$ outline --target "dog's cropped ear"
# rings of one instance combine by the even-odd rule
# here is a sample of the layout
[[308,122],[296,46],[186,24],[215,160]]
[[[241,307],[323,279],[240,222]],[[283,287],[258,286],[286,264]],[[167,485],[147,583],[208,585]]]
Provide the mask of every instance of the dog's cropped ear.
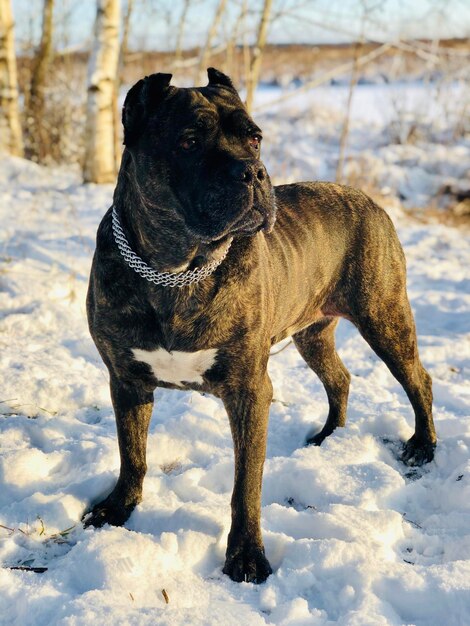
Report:
[[144,79],[144,89],[145,93],[144,96],[146,104],[149,108],[158,103],[171,81],[172,75],[173,74],[157,73],[149,76]]
[[142,118],[144,114],[144,107],[141,101],[141,94],[144,84],[144,79],[141,79],[129,90],[126,96],[122,110],[122,122],[124,129],[124,139],[123,143],[127,145],[131,144],[134,137],[138,135],[137,128],[139,122]]
[[208,86],[224,86],[229,88],[234,89],[233,83],[229,77],[218,70],[210,66],[207,71],[208,76],[209,80]]
[[122,121],[124,129],[124,145],[129,146],[137,139],[149,112],[161,99],[169,85],[172,77],[171,74],[156,73],[139,80],[129,91],[126,96],[122,111]]

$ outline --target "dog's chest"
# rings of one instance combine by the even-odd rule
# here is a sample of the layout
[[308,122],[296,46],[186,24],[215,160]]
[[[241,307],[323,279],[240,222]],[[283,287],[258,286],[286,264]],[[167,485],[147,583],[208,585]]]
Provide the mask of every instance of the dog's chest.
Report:
[[132,351],[135,359],[139,361],[147,363],[151,368],[156,378],[161,381],[168,383],[179,385],[183,383],[203,383],[203,375],[214,365],[217,354],[217,349],[209,349],[192,352],[176,351],[170,352],[161,347],[151,351],[135,348]]

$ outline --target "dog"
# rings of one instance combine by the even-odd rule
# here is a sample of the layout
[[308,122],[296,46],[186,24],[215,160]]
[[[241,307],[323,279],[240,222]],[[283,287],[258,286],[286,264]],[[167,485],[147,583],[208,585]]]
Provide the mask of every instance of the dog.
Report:
[[333,183],[307,182],[273,187],[260,157],[262,133],[246,110],[229,77],[209,67],[207,87],[181,89],[170,85],[171,75],[159,73],[146,77],[131,88],[123,105],[124,149],[113,202],[99,226],[87,299],[90,332],[110,375],[111,394],[116,420],[121,463],[119,476],[113,491],[84,517],[85,525],[123,525],[141,498],[146,465],[146,443],[155,387],[209,392],[222,399],[228,415],[234,442],[235,468],[231,523],[223,572],[235,581],[264,582],[272,571],[264,550],[260,525],[261,487],[272,386],[266,369],[271,346],[290,336],[305,361],[318,376],[325,387],[330,409],[324,427],[306,443],[318,445],[337,428],[345,425],[350,376],[335,350],[334,331],[340,317],[350,320],[404,388],[415,412],[415,432],[403,447],[403,462],[417,466],[432,460],[436,443],[432,414],[432,383],[419,358],[414,321],[407,296],[405,258],[394,228],[387,214],[361,191]]

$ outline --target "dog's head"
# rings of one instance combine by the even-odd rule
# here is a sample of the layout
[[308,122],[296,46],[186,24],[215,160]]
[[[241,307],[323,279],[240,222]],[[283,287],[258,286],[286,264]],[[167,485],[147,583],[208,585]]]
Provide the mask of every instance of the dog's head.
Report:
[[261,131],[248,114],[230,79],[212,67],[208,71],[209,82],[205,88],[178,88],[170,86],[171,74],[154,74],[140,81],[130,89],[125,100],[122,116],[126,149],[131,153],[139,188],[145,196],[146,204],[158,213],[159,207],[176,211],[183,220],[188,230],[200,241],[213,242],[228,236],[251,235],[263,229],[270,232],[275,220],[274,194],[268,174],[260,159]]

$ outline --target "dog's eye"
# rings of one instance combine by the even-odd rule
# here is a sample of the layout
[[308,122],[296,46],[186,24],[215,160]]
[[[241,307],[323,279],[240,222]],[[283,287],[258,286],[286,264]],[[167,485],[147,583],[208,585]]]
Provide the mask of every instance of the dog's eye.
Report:
[[179,146],[183,151],[189,151],[195,148],[197,143],[195,138],[187,138],[180,141]]
[[258,150],[259,150],[261,142],[261,136],[257,134],[256,134],[249,137],[249,144],[253,149]]

